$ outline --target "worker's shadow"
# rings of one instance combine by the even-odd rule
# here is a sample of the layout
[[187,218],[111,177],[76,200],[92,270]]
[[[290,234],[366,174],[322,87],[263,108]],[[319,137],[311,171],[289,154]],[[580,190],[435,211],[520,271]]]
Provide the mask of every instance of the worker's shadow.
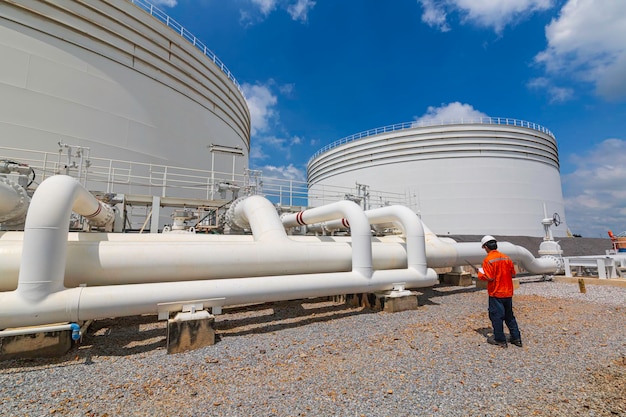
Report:
[[482,328],[474,329],[475,331],[481,335],[486,338],[490,337],[493,333],[492,329],[489,327],[484,327]]

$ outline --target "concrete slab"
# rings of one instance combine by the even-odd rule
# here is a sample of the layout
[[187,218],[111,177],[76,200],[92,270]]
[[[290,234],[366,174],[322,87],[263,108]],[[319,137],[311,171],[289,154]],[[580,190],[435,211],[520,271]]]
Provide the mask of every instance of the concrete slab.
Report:
[[59,331],[0,337],[0,361],[21,358],[44,358],[59,357],[65,355],[72,347],[72,330],[64,330]]
[[178,313],[174,318],[168,320],[167,333],[167,353],[170,354],[184,352],[215,344],[215,335],[214,322],[215,318],[205,310],[202,311]]

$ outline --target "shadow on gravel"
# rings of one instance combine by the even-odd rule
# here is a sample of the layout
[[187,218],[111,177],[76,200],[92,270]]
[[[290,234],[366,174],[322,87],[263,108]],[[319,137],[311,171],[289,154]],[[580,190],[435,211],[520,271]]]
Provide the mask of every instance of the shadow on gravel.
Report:
[[[324,306],[305,308],[305,305],[324,301],[316,300],[296,300],[241,307],[236,309],[229,309],[228,313],[232,318],[225,314],[222,320],[215,322],[216,341],[232,336],[240,336],[250,334],[256,334],[269,333],[286,329],[300,327],[308,324],[332,321],[342,318],[359,315],[377,313],[373,309],[365,307],[355,307],[345,303],[326,302]],[[237,317],[238,313],[245,317]]]
[[425,305],[441,305],[431,299],[438,298],[450,295],[465,293],[472,293],[486,290],[478,288],[474,285],[466,287],[453,286],[444,284],[440,284],[434,287],[417,289],[422,295],[418,295],[418,303],[420,306]]
[[145,315],[97,320],[93,322],[79,343],[74,343],[71,349],[64,356],[49,358],[16,359],[0,362],[0,367],[17,369],[44,366],[52,366],[56,367],[82,365],[89,365],[94,363],[93,359],[102,356],[129,356],[153,351],[159,349],[166,349],[166,323],[158,320],[156,315]]

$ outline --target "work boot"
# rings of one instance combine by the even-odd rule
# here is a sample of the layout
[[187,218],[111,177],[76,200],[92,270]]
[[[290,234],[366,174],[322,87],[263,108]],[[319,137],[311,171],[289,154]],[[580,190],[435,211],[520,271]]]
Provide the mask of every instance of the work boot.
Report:
[[506,341],[498,341],[493,338],[494,337],[489,337],[486,341],[490,344],[504,348],[508,348],[507,343]]
[[522,343],[521,339],[513,339],[509,342],[512,344],[516,346],[521,347],[523,346]]

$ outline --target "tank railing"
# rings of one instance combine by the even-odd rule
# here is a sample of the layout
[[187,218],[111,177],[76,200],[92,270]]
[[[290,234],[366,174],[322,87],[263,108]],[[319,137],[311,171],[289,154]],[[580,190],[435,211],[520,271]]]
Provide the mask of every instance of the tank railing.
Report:
[[332,149],[347,143],[363,138],[378,135],[384,133],[420,127],[429,127],[460,124],[478,124],[518,126],[528,128],[539,131],[548,135],[554,139],[554,134],[546,128],[538,124],[521,120],[509,118],[491,117],[481,117],[481,118],[446,120],[439,120],[419,121],[405,122],[376,128],[364,131],[342,138],[327,145],[315,152],[308,162],[307,165],[318,156]]
[[[346,198],[346,195],[355,194],[354,187],[319,185],[309,192],[306,181],[261,176],[251,183],[252,178],[245,175],[231,172],[222,172],[129,161],[90,157],[88,167],[84,167],[81,184],[94,192],[117,194],[129,194],[152,195],[164,197],[182,197],[208,200],[222,199],[217,188],[220,183],[226,183],[240,187],[239,196],[250,195],[262,195],[274,203],[282,206],[309,207],[309,201],[315,201],[317,205],[329,204]],[[75,167],[68,171],[64,161],[60,161],[58,153],[5,147],[0,146],[0,159],[4,158],[18,161],[33,168],[36,176],[35,184],[41,183],[45,178],[62,173],[78,178]],[[410,199],[405,194],[369,189],[369,201],[371,207],[380,207],[388,205],[405,205],[411,208]],[[228,200],[233,194],[226,194]]]
[[215,53],[210,50],[206,45],[180,24],[164,12],[156,7],[147,0],[128,0],[160,21],[173,30],[201,51],[214,62],[233,83],[239,91],[243,94],[241,87],[231,72]]

